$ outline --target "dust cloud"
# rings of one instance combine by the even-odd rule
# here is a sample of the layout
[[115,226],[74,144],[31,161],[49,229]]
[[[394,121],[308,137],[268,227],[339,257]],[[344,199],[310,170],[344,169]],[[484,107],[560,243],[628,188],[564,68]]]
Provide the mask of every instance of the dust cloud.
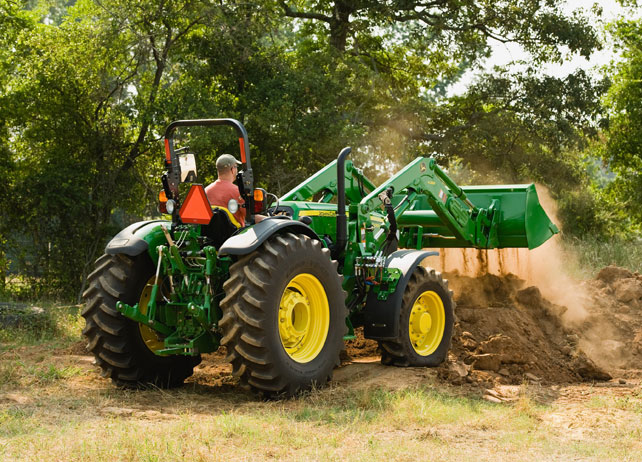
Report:
[[[539,289],[544,298],[553,303],[567,308],[562,315],[562,321],[568,325],[576,325],[584,321],[588,315],[587,307],[591,302],[590,297],[582,283],[570,276],[566,269],[574,263],[575,256],[561,247],[561,234],[557,234],[538,248],[531,250],[524,248],[491,249],[487,250],[454,248],[450,249],[439,248],[439,257],[430,259],[428,264],[441,272],[454,273],[470,277],[480,277],[486,274],[491,274],[501,276],[514,275],[528,284]],[[544,186],[536,185],[541,205],[554,223],[559,224],[556,204]]]

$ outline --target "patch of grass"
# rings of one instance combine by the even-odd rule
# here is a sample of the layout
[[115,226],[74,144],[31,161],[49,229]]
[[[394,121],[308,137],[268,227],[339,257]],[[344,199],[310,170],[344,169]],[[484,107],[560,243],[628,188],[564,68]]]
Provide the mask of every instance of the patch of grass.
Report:
[[[435,460],[450,462],[465,460],[487,461],[506,460],[638,460],[639,415],[625,410],[628,420],[587,428],[581,440],[567,438],[565,429],[558,430],[547,425],[541,418],[551,409],[542,407],[526,390],[526,397],[514,403],[493,404],[472,396],[460,396],[448,391],[421,387],[399,390],[378,389],[324,389],[296,399],[264,402],[252,399],[230,407],[226,396],[212,396],[195,406],[196,395],[183,391],[169,392],[111,392],[76,398],[86,402],[81,411],[69,412],[69,403],[62,398],[52,401],[51,393],[63,395],[64,381],[49,388],[48,395],[28,406],[32,411],[5,410],[0,424],[9,423],[4,433],[0,433],[0,459],[85,461],[142,460],[171,462],[183,460],[206,461],[300,460],[305,461],[359,461]],[[103,406],[132,408],[133,412],[118,414],[101,412]],[[154,414],[137,414],[147,410],[155,410]]]
[[0,363],[0,386],[15,386],[20,384],[20,380],[23,375],[23,365],[20,361],[10,360],[2,360]]
[[577,267],[573,270],[583,277],[594,277],[599,270],[604,267],[612,264],[626,268],[633,272],[642,272],[642,240],[637,239],[625,240],[621,238],[614,238],[606,241],[587,236],[582,238],[574,238],[563,241],[565,248],[573,253],[577,258]]
[[32,369],[32,374],[39,384],[44,384],[53,382],[57,380],[65,379],[76,376],[82,375],[84,372],[81,368],[74,366],[69,366],[59,367],[50,363],[48,366],[36,368]]
[[14,437],[28,433],[37,427],[38,423],[33,417],[33,413],[24,409],[15,407],[11,407],[6,409],[0,410],[0,437],[7,438]]
[[224,413],[218,417],[217,422],[220,427],[222,436],[226,438],[254,438],[258,436],[258,432],[252,421],[242,414],[230,413]]
[[65,346],[81,338],[81,332],[84,321],[80,314],[80,306],[63,306],[50,302],[44,302],[36,305],[45,311],[36,317],[29,317],[27,322],[21,322],[16,325],[7,326],[0,328],[0,352],[22,346],[46,344],[55,348]]
[[338,392],[334,390],[321,390],[296,399],[298,409],[293,416],[296,421],[307,422],[314,422],[337,425],[361,422],[370,422],[380,417],[384,411],[390,407],[394,394],[387,390],[375,389],[373,390],[351,390]]
[[469,428],[483,430],[503,429],[507,424],[512,428],[526,430],[537,425],[540,409],[532,403],[526,404],[519,402],[514,406],[493,404],[475,397],[467,397],[455,396],[439,390],[423,387],[395,391],[381,388],[337,391],[325,390],[308,397],[298,398],[295,412],[288,408],[287,415],[297,421],[342,427],[348,425],[367,425],[383,421],[396,430],[404,431],[409,428],[422,429],[443,425],[455,426],[464,424]]
[[0,363],[0,386],[20,386],[43,385],[49,384],[59,380],[81,375],[85,372],[77,366],[58,366],[54,364],[35,364],[18,360],[7,360]]
[[596,409],[616,408],[620,410],[633,412],[638,414],[642,414],[642,399],[639,393],[640,392],[625,396],[608,397],[600,395],[594,396],[585,404],[587,408]]
[[591,409],[601,409],[607,407],[609,403],[609,399],[607,397],[600,395],[596,395],[598,396],[592,396],[589,401],[585,402],[585,406]]

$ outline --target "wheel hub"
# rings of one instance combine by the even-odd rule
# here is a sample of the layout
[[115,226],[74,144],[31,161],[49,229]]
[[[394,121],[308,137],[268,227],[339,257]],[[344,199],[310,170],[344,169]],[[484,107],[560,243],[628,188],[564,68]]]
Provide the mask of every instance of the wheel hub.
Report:
[[294,360],[301,363],[308,363],[318,356],[324,346],[330,325],[329,306],[324,287],[314,275],[302,273],[296,276],[287,284],[280,301],[277,321],[280,338],[286,353]]
[[310,302],[305,296],[293,290],[286,290],[281,301],[279,313],[279,328],[282,340],[284,345],[289,348],[295,348],[300,345],[301,341],[309,329],[310,307]]
[[412,346],[419,355],[426,356],[432,354],[437,348],[442,340],[445,327],[445,311],[443,302],[437,293],[433,291],[424,291],[416,300],[412,307],[409,319],[409,336]]
[[423,335],[428,332],[432,324],[432,319],[429,313],[425,312],[419,314],[414,316],[413,323],[413,329],[417,332]]
[[[163,339],[159,336],[158,332],[148,326],[138,323],[139,331],[142,339],[146,346],[153,352],[163,349],[165,346]],[[141,294],[139,301],[139,309],[142,314],[147,314],[148,305],[151,300],[152,288],[155,280],[155,276],[152,276],[148,281]]]

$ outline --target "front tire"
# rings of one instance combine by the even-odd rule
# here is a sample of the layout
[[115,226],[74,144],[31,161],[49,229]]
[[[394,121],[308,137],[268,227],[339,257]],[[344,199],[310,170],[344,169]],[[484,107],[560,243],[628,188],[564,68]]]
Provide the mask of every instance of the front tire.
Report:
[[119,386],[134,388],[151,385],[163,388],[169,388],[182,385],[185,379],[192,375],[194,366],[200,363],[200,357],[176,356],[160,356],[153,353],[152,349],[156,346],[152,329],[141,325],[125,317],[116,310],[116,302],[121,301],[130,305],[140,302],[146,306],[145,297],[149,298],[149,281],[155,270],[151,260],[146,254],[133,258],[123,255],[109,255],[105,254],[97,260],[95,270],[88,277],[88,288],[83,295],[86,304],[81,315],[87,320],[83,333],[88,341],[87,349],[93,353],[104,377],[111,378],[113,382]]
[[433,367],[443,363],[450,348],[454,321],[454,303],[451,292],[448,288],[448,282],[442,278],[441,274],[432,269],[428,269],[418,265],[414,270],[404,292],[399,318],[398,337],[391,341],[380,341],[381,361],[384,365]]
[[222,344],[227,347],[227,360],[232,364],[234,375],[240,378],[241,383],[267,395],[291,395],[316,385],[321,386],[330,380],[334,367],[340,364],[339,356],[343,345],[343,337],[347,329],[345,321],[347,313],[341,276],[337,272],[337,262],[331,260],[329,250],[322,247],[321,243],[306,236],[289,233],[270,237],[259,249],[230,266],[230,278],[223,284],[226,296],[221,303],[223,318],[219,324],[223,332]]

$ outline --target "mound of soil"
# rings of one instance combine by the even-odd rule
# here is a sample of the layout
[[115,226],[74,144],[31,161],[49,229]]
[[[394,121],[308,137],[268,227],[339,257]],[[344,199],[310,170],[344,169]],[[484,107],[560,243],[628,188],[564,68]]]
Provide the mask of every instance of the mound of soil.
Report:
[[[642,368],[642,276],[611,266],[601,270],[596,278],[567,289],[577,293],[582,305],[582,316],[569,316],[567,307],[555,304],[545,298],[538,288],[511,274],[500,276],[489,274],[477,277],[463,276],[456,272],[443,274],[448,280],[456,301],[456,320],[451,351],[447,360],[439,369],[439,377],[453,383],[482,383],[490,386],[500,384],[519,384],[523,381],[557,383],[610,380],[613,374],[620,377],[639,375]],[[364,338],[357,329],[357,339],[347,343],[345,359],[356,359],[378,355],[376,342]]]
[[513,275],[499,276],[488,274],[474,278],[450,273],[445,275],[455,296],[457,317],[449,361],[441,368],[440,377],[453,382],[485,382],[489,384],[519,384],[525,380],[563,383],[587,380],[608,380],[612,377],[588,357],[579,345],[579,337],[574,330],[563,324],[562,317],[567,308],[552,303],[544,298],[537,287],[526,286],[526,282]]
[[342,353],[342,361],[348,361],[352,359],[379,357],[380,353],[378,349],[378,344],[376,341],[364,338],[363,333],[363,328],[355,328],[356,339],[345,342],[346,344],[346,348]]

